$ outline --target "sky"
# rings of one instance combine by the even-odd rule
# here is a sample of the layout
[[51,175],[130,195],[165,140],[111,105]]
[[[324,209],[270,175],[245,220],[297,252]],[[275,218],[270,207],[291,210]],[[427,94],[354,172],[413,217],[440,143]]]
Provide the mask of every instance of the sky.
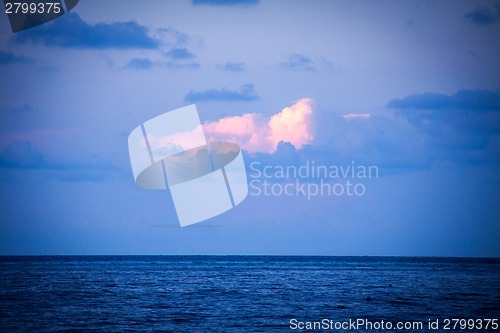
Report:
[[[445,256],[500,257],[500,1],[269,1],[247,0],[142,1],[84,1],[63,16],[37,27],[12,34],[7,15],[0,15],[0,255],[88,254],[215,254]],[[208,140],[237,142],[243,150],[250,193],[242,203],[223,214],[194,225],[180,228],[170,190],[144,190],[135,184],[128,152],[128,136],[134,128],[155,116],[195,103]],[[290,175],[283,177],[279,172],[313,165],[339,171],[340,175]],[[358,171],[371,165],[378,173],[351,177],[341,172],[350,167]],[[321,189],[334,189],[337,193],[314,193]]]

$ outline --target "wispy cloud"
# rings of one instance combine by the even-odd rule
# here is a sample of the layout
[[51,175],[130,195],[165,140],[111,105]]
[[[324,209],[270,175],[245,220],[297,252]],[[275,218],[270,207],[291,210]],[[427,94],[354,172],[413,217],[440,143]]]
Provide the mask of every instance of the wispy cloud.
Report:
[[42,44],[51,47],[79,48],[102,49],[130,49],[134,48],[143,49],[151,49],[159,47],[159,43],[148,35],[148,29],[134,21],[90,24],[82,20],[79,15],[73,12],[69,12],[58,19],[42,25],[38,27],[17,33],[14,38],[15,42],[20,43],[33,42]]
[[15,168],[30,169],[37,169],[49,166],[45,159],[43,155],[38,151],[33,148],[30,142],[22,141],[16,141],[9,144],[4,150],[0,152],[0,166],[3,167]]
[[313,66],[313,62],[310,58],[300,54],[294,54],[289,56],[288,56],[286,60],[280,63],[281,67],[285,69],[292,70],[317,71],[314,65]]
[[481,6],[469,12],[464,15],[466,19],[470,20],[473,23],[477,25],[489,25],[493,23],[498,19],[499,15],[498,10],[493,9],[489,7],[483,7]]
[[288,55],[284,61],[280,62],[280,67],[286,70],[315,72],[321,69],[332,69],[333,65],[328,61],[322,58],[312,58],[303,54],[296,53],[294,54]]
[[185,48],[176,48],[169,50],[166,54],[166,56],[174,60],[182,60],[195,58],[195,56]]
[[202,5],[223,6],[235,6],[242,5],[246,6],[251,5],[255,5],[259,3],[259,0],[192,0],[192,4],[196,6]]
[[142,70],[148,70],[152,68],[153,66],[153,62],[147,58],[133,58],[123,67],[127,69]]
[[285,108],[280,112],[268,118],[256,113],[250,113],[239,116],[223,118],[217,121],[208,123],[203,125],[204,131],[209,141],[229,141],[237,143],[244,149],[249,152],[255,153],[259,152],[264,153],[272,153],[276,151],[280,142],[289,142],[297,149],[301,148],[306,144],[311,143],[314,139],[312,131],[312,100],[308,99],[302,99],[292,105]]
[[88,159],[83,161],[75,161],[60,159],[48,155],[33,147],[30,141],[17,140],[9,143],[3,150],[0,150],[0,168],[8,169],[27,170],[42,170],[47,172],[47,177],[58,179],[64,181],[103,181],[110,178],[110,171],[116,170],[111,162],[94,157]]
[[225,64],[221,64],[216,66],[217,69],[220,70],[231,72],[243,72],[245,69],[245,64],[240,62],[239,63],[231,62],[226,62]]
[[190,41],[190,37],[185,33],[179,31],[171,27],[166,28],[155,29],[155,36],[162,41],[162,43],[170,47],[178,47],[186,44]]
[[241,86],[239,90],[229,90],[225,88],[219,89],[210,89],[202,91],[191,91],[185,96],[185,100],[189,102],[214,101],[252,101],[260,99],[256,92],[253,84],[246,84]]
[[17,140],[9,143],[4,149],[0,151],[0,168],[31,169],[60,170],[80,170],[93,169],[110,170],[114,168],[110,162],[98,159],[83,161],[71,161],[58,159],[52,156],[50,156],[33,147],[31,142],[22,140]]
[[0,50],[0,65],[15,64],[22,64],[31,63],[34,61],[33,60],[27,57],[17,55],[11,52],[5,52]]

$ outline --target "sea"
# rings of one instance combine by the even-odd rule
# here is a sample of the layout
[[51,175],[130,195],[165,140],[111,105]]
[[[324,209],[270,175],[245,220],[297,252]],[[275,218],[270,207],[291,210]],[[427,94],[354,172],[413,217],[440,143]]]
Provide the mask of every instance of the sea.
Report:
[[500,258],[378,257],[278,256],[180,256],[16,256],[0,257],[0,332],[359,332],[500,332]]

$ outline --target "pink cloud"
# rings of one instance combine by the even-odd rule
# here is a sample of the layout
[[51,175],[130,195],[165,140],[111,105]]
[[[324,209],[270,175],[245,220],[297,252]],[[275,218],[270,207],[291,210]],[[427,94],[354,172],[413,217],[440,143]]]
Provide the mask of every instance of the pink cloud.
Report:
[[259,152],[272,153],[276,151],[279,142],[283,141],[292,143],[298,150],[305,144],[312,142],[314,138],[312,131],[312,115],[313,111],[311,99],[305,98],[288,107],[285,107],[282,111],[268,118],[256,113],[250,113],[240,116],[228,117],[212,122],[204,124],[203,128],[208,141],[230,141],[238,144],[245,150],[249,152]]

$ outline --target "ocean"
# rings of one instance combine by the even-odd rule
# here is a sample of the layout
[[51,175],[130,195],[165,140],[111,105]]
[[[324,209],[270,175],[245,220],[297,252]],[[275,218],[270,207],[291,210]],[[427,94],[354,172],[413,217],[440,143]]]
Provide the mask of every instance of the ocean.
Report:
[[21,257],[0,257],[0,332],[307,332],[324,331],[372,332],[395,331],[414,332],[471,332],[500,331],[498,327],[500,314],[500,259],[380,257],[262,256],[41,256]]

